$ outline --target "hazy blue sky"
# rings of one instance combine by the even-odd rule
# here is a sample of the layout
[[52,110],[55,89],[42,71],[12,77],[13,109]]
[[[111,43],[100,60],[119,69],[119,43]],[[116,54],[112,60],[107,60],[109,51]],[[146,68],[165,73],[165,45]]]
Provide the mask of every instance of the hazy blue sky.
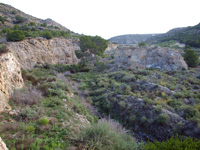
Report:
[[88,35],[98,35],[102,37],[107,39],[113,36],[125,34],[134,34],[157,33],[163,33],[173,28],[178,27],[190,26],[198,24],[200,21],[200,10],[199,8],[200,4],[200,0],[0,0],[0,2],[8,4],[26,13],[39,18],[43,19],[50,18],[63,25],[74,32],[81,33]]

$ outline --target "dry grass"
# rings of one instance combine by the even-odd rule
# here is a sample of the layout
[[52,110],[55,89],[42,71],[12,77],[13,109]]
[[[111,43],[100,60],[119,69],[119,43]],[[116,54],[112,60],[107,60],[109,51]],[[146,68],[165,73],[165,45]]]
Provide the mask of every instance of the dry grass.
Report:
[[38,88],[30,86],[28,87],[26,87],[22,89],[16,90],[14,92],[12,96],[12,100],[19,105],[34,105],[41,101],[42,96],[40,91],[36,89]]

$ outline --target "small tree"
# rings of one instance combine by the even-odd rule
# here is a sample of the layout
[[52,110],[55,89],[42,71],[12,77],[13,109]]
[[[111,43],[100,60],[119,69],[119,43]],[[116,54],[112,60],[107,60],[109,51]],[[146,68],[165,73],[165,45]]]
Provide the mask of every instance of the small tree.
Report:
[[139,47],[146,46],[145,42],[140,42],[139,45]]
[[25,36],[23,32],[19,30],[15,30],[15,31],[9,33],[8,32],[6,37],[8,41],[20,41],[25,39]]
[[85,51],[89,50],[91,54],[92,53],[96,55],[103,56],[103,54],[108,45],[107,46],[107,41],[104,39],[98,36],[93,37],[91,36],[82,36],[80,39],[80,45],[81,51],[85,52]]
[[189,67],[197,67],[198,65],[199,59],[198,61],[198,56],[193,50],[189,49],[187,50],[185,50],[185,54],[183,55],[184,59]]

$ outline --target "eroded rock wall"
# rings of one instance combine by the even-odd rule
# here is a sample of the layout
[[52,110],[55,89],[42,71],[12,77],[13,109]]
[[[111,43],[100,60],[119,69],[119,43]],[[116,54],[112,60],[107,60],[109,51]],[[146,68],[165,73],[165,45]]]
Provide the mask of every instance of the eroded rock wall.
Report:
[[20,64],[22,69],[29,69],[35,66],[35,64],[40,63],[44,64],[45,63],[56,64],[60,63],[65,64],[77,64],[79,61],[76,56],[75,54],[75,50],[79,50],[80,48],[78,44],[74,40],[70,39],[60,38],[56,38],[49,40],[41,38],[36,38],[38,39],[29,39],[19,42],[13,42],[9,43],[8,48],[11,52],[12,51],[17,58]]
[[21,88],[23,85],[23,81],[21,73],[21,68],[19,63],[16,59],[14,55],[10,52],[8,52],[0,55],[0,112],[5,111],[3,110],[8,109],[11,107],[8,105],[8,101],[11,94],[14,88]]
[[122,47],[118,47],[114,56],[115,63],[119,66],[117,67],[125,67],[133,69],[150,68],[150,67],[162,69],[167,70],[174,70],[183,69],[183,68],[187,69],[187,64],[186,64],[178,50],[167,48],[153,46],[149,47],[142,47],[120,46]]

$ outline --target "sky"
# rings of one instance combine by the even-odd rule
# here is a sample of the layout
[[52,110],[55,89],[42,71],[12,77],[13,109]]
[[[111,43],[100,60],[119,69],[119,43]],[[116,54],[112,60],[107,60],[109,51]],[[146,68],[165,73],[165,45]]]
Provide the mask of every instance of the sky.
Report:
[[106,39],[108,39],[114,36],[126,34],[139,34],[160,33],[164,33],[168,31],[173,28],[180,27],[192,26],[198,24],[200,21],[200,11],[199,7],[200,1],[198,0],[0,0],[0,2],[10,5],[28,14],[41,19],[45,19],[50,18],[66,27],[72,31],[80,34],[91,35],[93,36],[98,35]]

